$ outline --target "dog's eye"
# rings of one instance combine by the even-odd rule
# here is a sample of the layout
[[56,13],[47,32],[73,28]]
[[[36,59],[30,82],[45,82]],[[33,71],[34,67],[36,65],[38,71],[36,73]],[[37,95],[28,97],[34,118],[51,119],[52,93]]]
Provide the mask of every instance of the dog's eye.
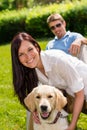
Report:
[[54,96],[50,95],[49,94],[48,98],[52,98]]
[[36,96],[37,99],[40,99],[40,96]]

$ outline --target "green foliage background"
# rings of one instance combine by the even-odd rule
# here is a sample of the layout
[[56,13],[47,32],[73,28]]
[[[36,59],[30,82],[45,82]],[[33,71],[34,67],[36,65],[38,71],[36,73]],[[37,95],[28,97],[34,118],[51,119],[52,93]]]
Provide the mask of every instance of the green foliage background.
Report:
[[20,10],[16,10],[8,11],[10,10],[5,10],[1,12],[0,13],[0,43],[5,42],[11,41],[13,37],[16,33],[21,31],[25,31],[29,33],[36,38],[50,37],[54,36],[53,35],[49,29],[47,24],[46,22],[47,18],[51,13],[55,13],[56,12],[62,14],[67,23],[67,30],[74,31],[78,32],[84,35],[85,37],[87,34],[87,1],[82,2],[76,1],[78,2],[69,2],[65,4],[66,3],[58,4],[52,4],[44,6],[38,6],[31,8],[24,8]]

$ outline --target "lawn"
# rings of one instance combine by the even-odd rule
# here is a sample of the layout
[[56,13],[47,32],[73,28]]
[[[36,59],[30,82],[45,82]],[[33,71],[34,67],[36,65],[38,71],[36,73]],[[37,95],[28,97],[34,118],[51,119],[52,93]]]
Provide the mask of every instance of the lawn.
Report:
[[[17,98],[14,94],[12,83],[12,79],[11,66],[10,47],[10,44],[5,44],[7,45],[1,45],[0,48],[0,130],[26,130],[26,111],[22,105],[21,106]],[[87,130],[87,116],[83,114],[81,114],[78,122],[78,129],[76,130]],[[47,43],[49,39],[48,40],[46,39],[42,40],[44,39],[39,39],[37,40],[40,44],[42,49],[45,49],[46,43]]]

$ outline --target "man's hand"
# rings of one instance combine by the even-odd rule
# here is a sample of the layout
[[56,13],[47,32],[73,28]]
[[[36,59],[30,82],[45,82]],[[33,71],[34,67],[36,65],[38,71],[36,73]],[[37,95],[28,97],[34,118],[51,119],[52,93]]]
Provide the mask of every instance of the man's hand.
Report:
[[81,39],[78,39],[74,41],[71,45],[69,49],[69,53],[74,56],[76,56],[80,53],[81,47]]

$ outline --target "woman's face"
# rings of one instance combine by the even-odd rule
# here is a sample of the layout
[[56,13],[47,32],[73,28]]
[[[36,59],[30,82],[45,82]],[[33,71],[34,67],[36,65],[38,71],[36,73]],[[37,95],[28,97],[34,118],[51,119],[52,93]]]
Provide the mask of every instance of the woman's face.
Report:
[[30,68],[34,68],[38,67],[40,60],[39,49],[33,45],[33,44],[28,41],[25,40],[24,42],[23,40],[18,51],[18,53],[19,61],[25,66]]

